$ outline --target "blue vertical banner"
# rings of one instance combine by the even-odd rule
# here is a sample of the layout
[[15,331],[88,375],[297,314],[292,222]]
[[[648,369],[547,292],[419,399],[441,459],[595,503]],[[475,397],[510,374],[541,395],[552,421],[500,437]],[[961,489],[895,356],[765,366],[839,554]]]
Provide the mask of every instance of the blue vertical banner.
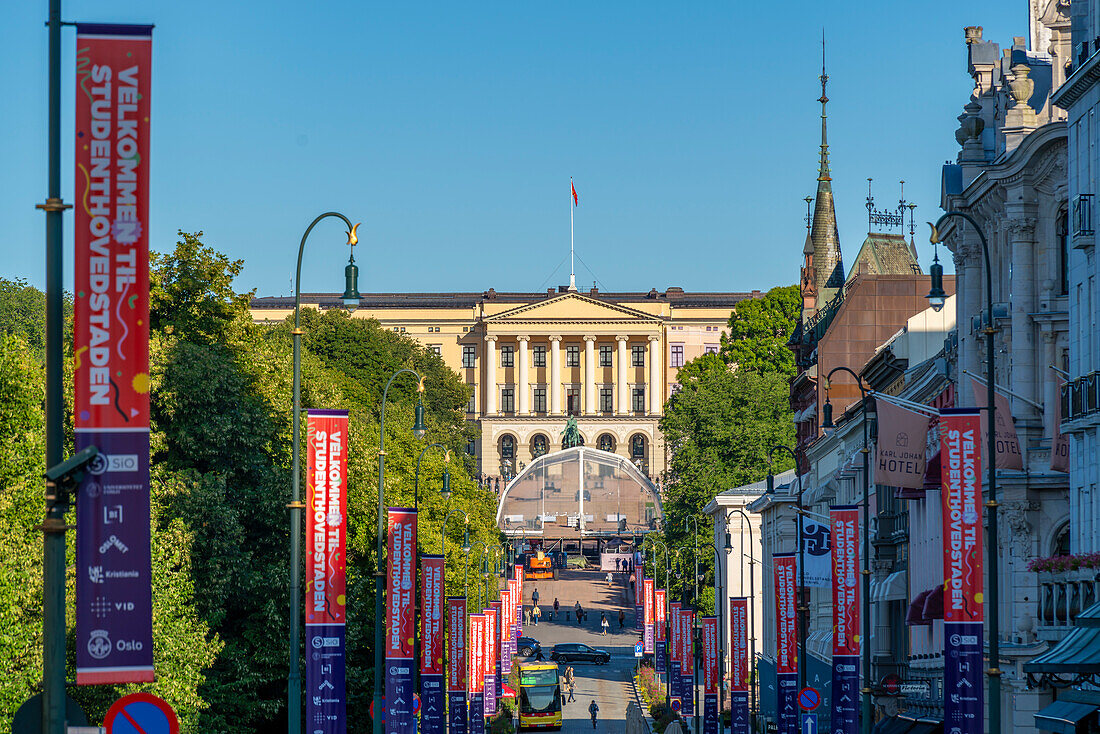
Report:
[[[944,616],[945,667],[944,676],[944,729],[951,734],[981,734],[984,727],[983,646],[984,611],[983,606],[983,544],[980,429],[979,409],[943,409],[940,420],[940,452],[942,484],[941,498],[944,547],[943,565],[945,580]],[[1007,415],[1011,426],[1010,415],[997,409],[997,419]]]
[[388,513],[388,528],[386,569],[387,583],[385,642],[385,734],[416,734],[416,720],[413,708],[415,693],[413,679],[415,660],[413,645],[415,623],[413,614],[415,589],[417,544],[416,535],[417,514],[415,510],[404,508],[389,508]]
[[773,564],[775,580],[776,624],[776,679],[778,722],[778,734],[799,734],[797,694],[798,673],[795,586],[796,558],[794,553],[773,554]]
[[77,685],[153,682],[154,674],[150,532],[149,232],[151,73],[152,25],[80,24],[76,27],[75,173],[81,194],[74,212],[73,367],[73,422],[75,451],[95,445],[99,450],[79,486],[76,500],[75,645]]
[[449,597],[447,601],[447,617],[449,634],[446,641],[447,657],[447,685],[449,734],[467,734],[467,648],[466,599],[462,597]]
[[344,734],[346,730],[345,628],[346,620],[346,524],[348,411],[311,409],[307,413],[306,532],[305,630],[307,643],[306,682],[306,725],[310,734]]

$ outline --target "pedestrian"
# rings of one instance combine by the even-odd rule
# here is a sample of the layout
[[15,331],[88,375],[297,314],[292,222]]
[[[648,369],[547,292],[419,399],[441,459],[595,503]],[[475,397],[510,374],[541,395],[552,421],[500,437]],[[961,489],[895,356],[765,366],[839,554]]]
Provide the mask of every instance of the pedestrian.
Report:
[[599,708],[596,703],[594,698],[589,705],[588,710],[591,716],[592,724],[592,728],[595,729],[597,728],[597,715]]
[[524,625],[531,625],[531,614],[530,609],[524,608],[523,613]]
[[544,656],[543,652],[540,647],[536,655],[536,660],[538,661],[542,661],[544,660]]
[[602,631],[601,634],[602,636],[606,636],[608,632],[609,626],[609,622],[607,618],[605,613],[601,612],[601,620],[600,622]]
[[625,615],[624,610],[620,609],[618,614],[618,618],[620,629],[624,629],[625,619]]
[[616,566],[616,571],[619,571],[621,568],[622,559],[618,557],[617,556],[615,560]]
[[555,614],[559,612],[559,602],[558,598],[555,597],[553,604],[553,610]]
[[567,666],[565,673],[565,678],[568,684],[572,685],[575,681],[574,670],[572,666]]
[[532,617],[534,626],[538,625],[541,615],[541,611],[540,607],[536,604],[532,610]]
[[605,579],[606,583],[609,587],[612,585],[613,579],[612,573],[609,571],[606,575]]
[[532,600],[533,604],[537,606],[539,601],[539,595],[537,587],[535,587],[532,594]]
[[574,692],[575,694],[575,682],[571,679],[567,681],[568,698],[566,702],[571,702],[575,701]]

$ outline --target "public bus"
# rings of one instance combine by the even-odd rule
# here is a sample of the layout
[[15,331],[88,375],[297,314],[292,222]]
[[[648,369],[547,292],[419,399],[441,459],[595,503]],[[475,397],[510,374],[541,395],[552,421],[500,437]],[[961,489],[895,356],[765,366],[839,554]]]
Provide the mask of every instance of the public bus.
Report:
[[521,730],[546,730],[559,731],[562,726],[562,692],[557,665],[553,663],[524,663],[519,666],[519,724]]

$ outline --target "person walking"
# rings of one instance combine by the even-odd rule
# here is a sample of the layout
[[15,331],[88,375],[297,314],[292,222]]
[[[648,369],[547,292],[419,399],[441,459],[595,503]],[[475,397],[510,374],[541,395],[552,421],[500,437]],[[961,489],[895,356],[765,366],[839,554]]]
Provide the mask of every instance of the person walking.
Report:
[[575,682],[570,678],[567,682],[567,687],[568,695],[567,702],[571,702],[575,701]]
[[539,601],[539,593],[536,585],[532,593],[532,600],[533,604],[537,606]]
[[620,608],[618,615],[618,621],[620,626],[620,630],[624,628],[625,620],[625,612]]
[[532,618],[534,626],[538,626],[541,615],[541,611],[540,607],[536,604],[532,610]]
[[591,716],[592,724],[592,728],[595,730],[597,727],[597,716],[599,708],[594,699],[593,699],[589,705],[588,710]]
[[610,625],[605,613],[601,611],[601,620],[600,622],[602,631],[601,634],[602,636],[606,636],[608,632]]
[[608,571],[605,578],[606,583],[609,588],[611,586],[613,581],[613,577],[612,572]]
[[[555,597],[553,604],[553,614],[555,615],[559,613],[559,602],[558,598]],[[552,615],[551,620],[554,619]]]
[[524,608],[523,613],[524,625],[531,625],[531,612],[528,608]]
[[583,611],[578,601],[575,611],[578,625],[580,625],[582,621],[583,615]]

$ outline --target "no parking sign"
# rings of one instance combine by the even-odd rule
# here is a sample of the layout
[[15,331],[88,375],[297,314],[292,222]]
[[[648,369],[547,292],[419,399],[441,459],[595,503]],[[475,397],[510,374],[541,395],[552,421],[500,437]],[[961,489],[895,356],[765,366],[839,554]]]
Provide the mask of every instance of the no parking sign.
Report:
[[176,714],[170,705],[155,695],[142,692],[123,696],[111,706],[104,719],[104,726],[108,734],[179,734],[180,726]]

